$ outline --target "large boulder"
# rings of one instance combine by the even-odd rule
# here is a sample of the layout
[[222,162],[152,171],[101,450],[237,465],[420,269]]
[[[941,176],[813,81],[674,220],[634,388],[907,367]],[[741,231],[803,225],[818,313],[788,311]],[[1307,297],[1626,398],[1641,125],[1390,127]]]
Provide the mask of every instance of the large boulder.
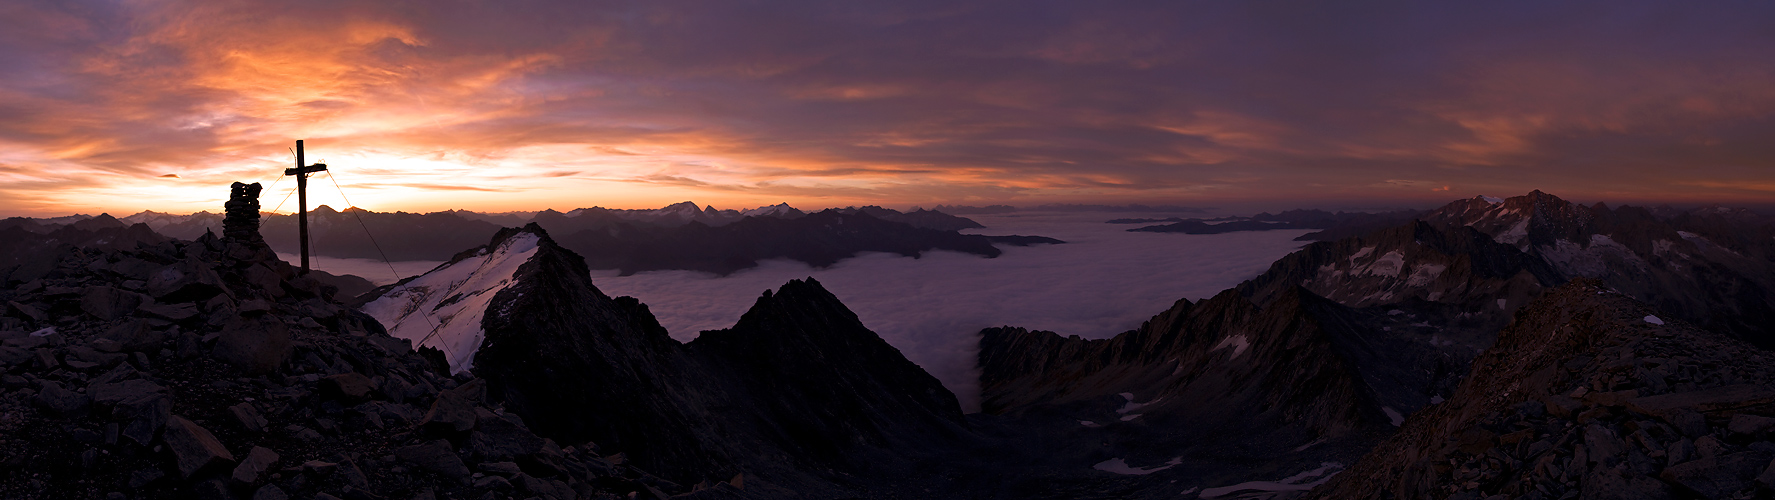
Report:
[[148,293],[164,302],[173,303],[205,300],[225,291],[221,278],[208,264],[197,260],[185,260],[173,263],[151,272],[146,284]]
[[154,330],[147,320],[140,319],[133,319],[118,324],[101,333],[99,337],[118,342],[125,351],[150,351],[157,350],[165,339],[163,334]]
[[422,469],[464,482],[469,479],[471,472],[461,459],[456,455],[447,441],[441,439],[425,444],[408,446],[397,449],[395,454],[401,460],[412,464]]
[[182,417],[173,415],[167,423],[163,438],[174,457],[175,464],[183,477],[189,478],[206,469],[231,465],[235,460],[233,456],[215,436],[206,429]]
[[269,315],[261,315],[254,318],[237,317],[226,323],[216,342],[213,352],[215,357],[250,373],[268,373],[274,371],[285,362],[294,351],[288,329],[279,319]]
[[108,286],[92,286],[84,289],[80,303],[81,309],[88,314],[101,320],[110,321],[128,315],[144,302],[145,297],[139,294]]

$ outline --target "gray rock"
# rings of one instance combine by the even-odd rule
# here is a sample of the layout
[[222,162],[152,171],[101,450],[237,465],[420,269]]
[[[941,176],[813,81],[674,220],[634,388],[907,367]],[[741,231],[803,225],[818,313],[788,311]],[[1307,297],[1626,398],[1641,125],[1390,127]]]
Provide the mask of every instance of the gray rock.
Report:
[[1762,435],[1775,428],[1775,418],[1765,417],[1741,413],[1733,416],[1727,426],[1728,431],[1738,435],[1751,436],[1757,436]]
[[224,291],[222,280],[208,264],[194,259],[188,259],[151,271],[147,281],[147,290],[149,294],[166,302],[184,302],[198,300],[205,300]]
[[48,340],[42,337],[34,336],[25,336],[23,337],[10,338],[0,342],[7,347],[23,349],[33,349],[42,347],[48,344]]
[[0,365],[21,365],[29,362],[32,357],[31,351],[13,346],[0,346]]
[[477,414],[477,423],[468,441],[468,448],[473,455],[488,461],[509,461],[517,457],[530,455],[539,452],[543,445],[543,440],[516,422],[516,415],[501,416],[482,410]]
[[480,464],[476,467],[482,472],[488,474],[510,477],[523,472],[515,462],[490,462]]
[[338,463],[319,460],[311,460],[306,462],[302,465],[302,469],[307,473],[318,476],[329,476],[337,470],[339,465]]
[[1586,453],[1590,461],[1602,467],[1611,467],[1619,461],[1626,448],[1619,438],[1611,431],[1598,424],[1593,423],[1586,426],[1583,435]]
[[167,421],[163,438],[167,446],[173,453],[176,465],[183,478],[189,478],[201,471],[214,467],[222,467],[232,464],[235,460],[232,454],[206,429],[184,418],[174,415]]
[[174,321],[182,321],[197,315],[199,311],[195,304],[187,303],[181,304],[156,304],[140,306],[138,310],[143,313],[151,316]]
[[350,372],[341,374],[328,376],[321,379],[318,388],[324,397],[343,400],[350,402],[355,402],[367,400],[375,386],[370,378],[355,372]]
[[551,500],[574,500],[576,495],[569,485],[564,482],[556,480],[539,478],[520,473],[512,479],[512,483],[521,492]]
[[87,396],[67,389],[57,382],[45,380],[41,385],[40,390],[34,398],[37,404],[53,412],[64,415],[77,413],[86,410],[91,403],[91,399]]
[[1709,434],[1709,427],[1704,416],[1697,412],[1687,409],[1674,410],[1667,418],[1667,421],[1685,436],[1695,439]]
[[229,407],[230,414],[234,417],[237,423],[244,429],[250,432],[257,433],[263,433],[267,431],[269,423],[251,403],[245,402]]
[[45,370],[52,370],[61,365],[60,361],[53,350],[46,348],[33,349],[33,357],[39,367]]
[[1696,453],[1696,457],[1701,458],[1712,458],[1723,454],[1726,450],[1726,446],[1713,436],[1703,436],[1695,441]]
[[1767,468],[1771,459],[1770,454],[1759,452],[1742,452],[1716,457],[1703,458],[1667,468],[1659,475],[1662,479],[1684,490],[1708,499],[1727,498],[1736,493],[1752,486],[1751,481]]
[[369,481],[367,475],[358,467],[354,461],[348,459],[339,463],[337,474],[346,484],[361,490],[369,488]]
[[156,393],[139,398],[126,400],[118,403],[112,412],[114,416],[129,420],[122,432],[123,437],[145,447],[153,443],[154,437],[165,425],[171,417],[172,400],[167,395]]
[[1687,438],[1683,438],[1672,443],[1667,447],[1666,452],[1667,462],[1666,466],[1673,466],[1687,461],[1696,457],[1696,449],[1693,442]]
[[1761,484],[1764,488],[1775,488],[1775,461],[1771,461],[1771,463],[1757,476],[1756,481]]
[[92,316],[104,321],[109,321],[127,316],[143,303],[146,297],[136,293],[118,289],[110,286],[94,286],[85,288],[79,305],[83,311]]
[[112,383],[136,378],[140,376],[140,372],[128,364],[120,364],[104,374],[94,378],[88,382],[88,388],[89,394],[92,389],[92,385]]
[[396,450],[396,456],[401,460],[412,464],[422,469],[464,482],[468,480],[471,473],[461,459],[454,452],[448,442],[440,439],[425,444],[402,447]]
[[274,451],[266,447],[255,446],[241,462],[232,471],[231,478],[239,483],[250,484],[256,482],[261,474],[278,461],[279,455]]
[[198,484],[193,488],[194,498],[197,500],[233,500],[233,498],[224,482],[218,479],[212,479]]
[[288,500],[288,495],[280,488],[271,484],[267,484],[255,491],[250,500]]
[[98,337],[89,341],[88,345],[99,352],[110,353],[118,353],[124,351],[124,346],[119,342],[109,339]]
[[114,326],[99,335],[99,336],[122,344],[124,350],[131,351],[151,351],[159,349],[166,336],[154,330],[148,321],[139,318],[129,320]]
[[477,420],[474,402],[461,395],[455,390],[449,390],[439,395],[421,422],[425,427],[436,432],[464,432],[473,428]]
[[513,491],[514,487],[512,482],[503,477],[488,475],[475,480],[473,484],[474,488],[478,490],[489,491],[504,493]]
[[47,319],[47,315],[38,308],[28,304],[25,304],[14,301],[8,301],[8,312],[17,314],[31,319],[37,322],[41,322]]
[[153,483],[165,477],[165,473],[158,467],[138,470],[132,473],[128,482],[129,488],[139,489],[145,486]]
[[157,384],[144,380],[135,379],[108,383],[91,384],[88,388],[88,394],[92,397],[94,402],[106,406],[111,406],[123,401],[142,398],[159,393],[164,394],[167,389]]
[[126,359],[128,355],[119,353],[109,353],[103,352],[88,346],[76,346],[68,349],[68,354],[75,359],[97,366],[112,366]]
[[212,352],[217,358],[250,373],[269,373],[281,366],[292,354],[293,348],[287,327],[279,320],[268,314],[253,318],[236,317],[225,324]]
[[1682,411],[1708,412],[1733,409],[1775,403],[1775,391],[1756,384],[1737,384],[1687,392],[1666,394],[1635,398],[1625,403],[1627,407],[1636,412],[1668,418],[1672,414]]

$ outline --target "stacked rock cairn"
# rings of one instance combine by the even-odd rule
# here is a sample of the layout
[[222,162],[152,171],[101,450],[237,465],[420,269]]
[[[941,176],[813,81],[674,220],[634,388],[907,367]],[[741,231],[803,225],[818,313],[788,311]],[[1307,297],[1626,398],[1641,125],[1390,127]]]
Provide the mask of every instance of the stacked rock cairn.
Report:
[[260,219],[258,198],[262,188],[259,183],[245,184],[238,181],[231,185],[231,198],[226,202],[223,234],[225,238],[250,241],[261,241],[262,237],[259,232]]

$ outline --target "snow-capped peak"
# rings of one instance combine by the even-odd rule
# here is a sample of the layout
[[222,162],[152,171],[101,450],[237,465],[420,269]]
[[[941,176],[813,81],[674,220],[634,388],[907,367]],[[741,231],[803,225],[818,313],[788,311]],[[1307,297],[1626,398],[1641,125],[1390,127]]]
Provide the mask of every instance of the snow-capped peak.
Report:
[[760,207],[744,211],[741,215],[748,216],[778,216],[786,214],[796,210],[785,202],[780,204]]
[[1477,197],[1491,204],[1498,204],[1506,201],[1502,198],[1491,196],[1486,196],[1482,195]]
[[452,372],[469,371],[475,354],[485,338],[482,321],[490,302],[498,292],[514,284],[516,270],[536,253],[540,237],[533,232],[519,232],[477,255],[448,263],[396,287],[375,300],[362,306],[362,310],[382,323],[392,336],[413,341],[416,347],[428,346],[444,351]]

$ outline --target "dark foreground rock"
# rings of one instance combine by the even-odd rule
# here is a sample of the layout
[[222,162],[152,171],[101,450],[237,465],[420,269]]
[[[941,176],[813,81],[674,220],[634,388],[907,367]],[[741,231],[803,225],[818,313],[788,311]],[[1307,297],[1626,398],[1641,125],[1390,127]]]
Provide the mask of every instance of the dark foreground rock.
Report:
[[[405,341],[388,337],[377,322],[338,303],[338,289],[298,273],[250,234],[252,218],[239,214],[229,228],[237,238],[206,236],[191,242],[150,238],[127,240],[128,246],[52,246],[48,267],[26,267],[26,280],[0,278],[0,415],[0,499],[278,499],[663,498],[699,489],[666,481],[606,454],[592,441],[561,443],[535,435],[522,418],[486,401],[483,381],[447,375]],[[735,498],[758,498],[759,489],[703,487]],[[475,477],[500,477],[506,484],[477,486]],[[243,202],[231,204],[230,215],[251,209]]]
[[1578,280],[1553,290],[1523,309],[1500,335],[1498,344],[1475,360],[1473,371],[1450,400],[1411,416],[1399,433],[1382,443],[1349,470],[1313,492],[1315,498],[1573,498],[1763,498],[1775,485],[1775,446],[1767,424],[1775,413],[1775,363],[1770,354],[1727,336],[1656,316],[1658,312],[1593,280]]

